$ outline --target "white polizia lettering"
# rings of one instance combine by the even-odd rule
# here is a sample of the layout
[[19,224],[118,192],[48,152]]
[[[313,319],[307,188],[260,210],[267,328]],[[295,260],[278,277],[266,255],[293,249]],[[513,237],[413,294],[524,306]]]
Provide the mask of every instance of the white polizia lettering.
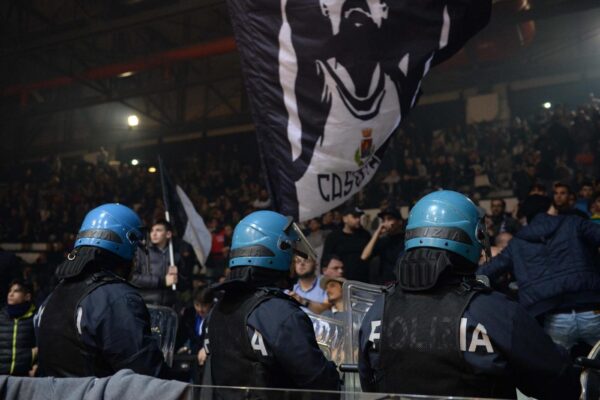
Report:
[[478,323],[472,334],[470,344],[467,350],[467,318],[461,318],[460,329],[460,350],[462,351],[475,352],[479,346],[484,346],[487,353],[494,353],[494,350],[488,335],[485,327],[480,323]]
[[381,320],[371,321],[371,330],[369,338],[369,342],[373,343],[373,347],[375,348],[375,342],[380,340],[380,332],[376,332],[381,325]]

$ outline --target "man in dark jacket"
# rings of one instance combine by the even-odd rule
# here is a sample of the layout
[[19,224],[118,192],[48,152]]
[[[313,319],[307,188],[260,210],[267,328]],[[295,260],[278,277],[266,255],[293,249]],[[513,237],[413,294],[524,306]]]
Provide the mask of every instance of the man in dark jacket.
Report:
[[[295,252],[304,257],[315,255],[292,218],[270,211],[258,211],[247,216],[236,226],[233,236],[229,265],[231,272],[227,280],[214,289],[224,291],[223,297],[213,308],[205,325],[206,331],[205,349],[209,356],[203,382],[218,386],[234,386],[262,388],[280,388],[326,390],[339,390],[339,377],[335,364],[327,360],[317,344],[311,321],[298,303],[280,289],[288,278],[292,257]],[[249,394],[224,390],[216,394],[217,399],[280,398],[277,392],[256,392]]]
[[131,283],[139,288],[141,296],[147,304],[159,305],[171,307],[176,303],[176,292],[187,288],[190,276],[187,272],[184,261],[179,251],[174,250],[174,259],[175,265],[170,265],[169,243],[172,239],[172,225],[165,220],[158,220],[152,227],[150,233],[150,245],[146,251],[138,249],[135,260]]
[[35,310],[35,306],[31,302],[32,294],[32,290],[31,286],[19,280],[15,280],[9,286],[9,290],[7,298],[7,304],[0,312],[0,375],[6,375],[27,376],[29,372],[32,368],[37,355],[37,351],[33,326],[33,317]]
[[398,265],[398,282],[373,304],[364,318],[359,333],[359,373],[363,390],[387,393],[406,393],[435,396],[516,398],[516,387],[527,395],[542,399],[577,399],[579,394],[578,373],[572,366],[567,351],[554,343],[520,305],[475,280],[476,265],[482,248],[487,247],[484,224],[476,206],[464,195],[450,191],[437,191],[424,197],[411,209],[406,230],[405,252]]
[[163,356],[158,346],[158,340],[151,334],[149,313],[140,295],[123,277],[129,274],[135,250],[143,237],[141,220],[134,211],[120,204],[105,204],[92,210],[86,215],[79,232],[73,250],[62,264],[57,267],[56,274],[60,282],[39,309],[34,321],[39,352],[39,374],[43,376],[68,377],[96,376],[101,377],[112,375],[120,369],[130,369],[139,374],[158,376],[163,372]]
[[366,261],[371,257],[376,256],[380,257],[378,270],[373,278],[372,283],[384,285],[388,285],[396,280],[395,269],[397,261],[404,249],[404,223],[400,211],[396,208],[391,206],[379,212],[380,224],[368,243],[362,251],[361,260]]
[[480,268],[479,274],[487,275],[492,282],[508,271],[515,279],[519,285],[518,301],[535,317],[544,322],[545,331],[557,342],[569,349],[579,341],[594,345],[600,338],[600,284],[600,271],[597,261],[597,250],[600,245],[600,226],[590,221],[574,215],[559,215],[550,198],[538,195],[528,196],[522,205],[520,213],[527,217],[528,225],[517,233],[502,252]]
[[490,204],[491,214],[491,226],[488,227],[488,232],[490,236],[491,243],[495,245],[495,240],[498,235],[506,232],[514,235],[520,228],[519,222],[506,212],[506,202],[502,199],[492,199]]
[[368,283],[369,279],[369,263],[361,259],[362,251],[369,241],[371,236],[361,225],[361,217],[365,212],[357,207],[350,207],[346,208],[342,213],[343,223],[343,227],[330,233],[325,240],[322,259],[327,259],[333,254],[340,256],[344,265],[344,271],[345,277],[349,280],[356,280]]

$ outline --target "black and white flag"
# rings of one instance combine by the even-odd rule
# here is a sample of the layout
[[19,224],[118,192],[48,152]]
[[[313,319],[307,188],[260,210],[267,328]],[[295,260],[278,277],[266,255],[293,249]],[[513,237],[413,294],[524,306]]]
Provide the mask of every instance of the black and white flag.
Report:
[[486,25],[490,17],[491,0],[228,0],[235,36],[241,56],[243,72],[252,107],[263,165],[266,169],[270,190],[277,210],[303,221],[321,214],[341,204],[358,191],[372,178],[380,163],[389,138],[418,99],[422,79],[432,66],[448,58],[461,48],[465,42]]
[[188,242],[192,247],[199,262],[204,266],[211,249],[212,243],[212,236],[210,232],[207,228],[202,218],[197,212],[190,199],[179,185],[174,185],[168,175],[161,158],[159,158],[159,165],[164,205],[170,216],[170,221],[184,241]]

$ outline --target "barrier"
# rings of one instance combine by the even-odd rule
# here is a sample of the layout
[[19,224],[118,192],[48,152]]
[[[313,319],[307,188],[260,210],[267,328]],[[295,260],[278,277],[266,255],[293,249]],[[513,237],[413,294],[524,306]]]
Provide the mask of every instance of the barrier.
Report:
[[178,323],[178,316],[171,308],[162,306],[151,305],[147,305],[150,316],[152,334],[159,340],[159,346],[162,352],[167,365],[172,366]]

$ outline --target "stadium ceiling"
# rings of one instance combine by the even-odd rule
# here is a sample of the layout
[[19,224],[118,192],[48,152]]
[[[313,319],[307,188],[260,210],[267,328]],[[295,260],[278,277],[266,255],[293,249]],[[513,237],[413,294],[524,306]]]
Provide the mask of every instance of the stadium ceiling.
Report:
[[[240,67],[225,2],[213,0],[5,0],[0,3],[0,88],[1,150],[3,159],[13,161],[25,156],[86,148],[93,149],[108,143],[119,144],[127,133],[121,114],[136,113],[142,122],[135,133],[137,140],[212,131],[251,124],[250,111],[244,91]],[[600,6],[599,0],[494,0],[493,20],[478,46],[484,48],[500,38],[504,40],[502,32],[534,22],[589,10]],[[425,88],[441,91],[473,82],[473,70],[484,81],[500,67],[513,68],[516,74],[523,74],[523,63],[542,69],[544,60],[532,64],[530,55],[508,54],[501,63],[480,57],[476,44],[465,50],[465,64],[435,72]]]

